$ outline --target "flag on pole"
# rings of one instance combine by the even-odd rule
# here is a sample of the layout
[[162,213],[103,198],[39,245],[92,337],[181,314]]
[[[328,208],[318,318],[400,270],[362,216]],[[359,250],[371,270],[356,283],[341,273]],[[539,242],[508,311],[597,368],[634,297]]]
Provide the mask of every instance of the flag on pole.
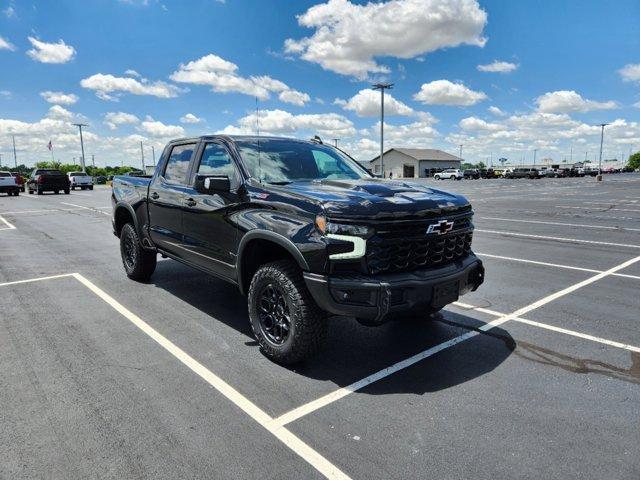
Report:
[[51,140],[50,140],[47,146],[47,147],[51,152],[52,150],[52,144]]

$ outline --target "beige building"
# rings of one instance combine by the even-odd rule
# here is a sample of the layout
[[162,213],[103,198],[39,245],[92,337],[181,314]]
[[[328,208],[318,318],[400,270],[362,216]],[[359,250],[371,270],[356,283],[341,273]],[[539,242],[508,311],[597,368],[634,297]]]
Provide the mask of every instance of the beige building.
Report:
[[[388,178],[391,173],[392,178],[405,178],[428,177],[433,176],[433,174],[447,168],[460,168],[462,160],[458,157],[440,150],[429,149],[392,148],[383,153],[385,177]],[[380,156],[379,155],[370,161],[370,170],[377,175],[381,174]]]

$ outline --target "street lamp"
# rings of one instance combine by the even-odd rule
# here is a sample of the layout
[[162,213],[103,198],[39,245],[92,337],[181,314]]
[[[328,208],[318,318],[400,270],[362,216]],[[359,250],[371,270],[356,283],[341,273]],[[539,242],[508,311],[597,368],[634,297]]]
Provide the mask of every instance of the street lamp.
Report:
[[601,176],[602,174],[602,167],[601,169],[602,161],[603,140],[604,132],[604,127],[608,125],[610,125],[606,123],[599,124],[600,128],[601,126],[601,137],[599,155],[599,175]]
[[536,162],[536,158],[538,149],[534,149],[533,165],[535,168]]
[[385,89],[392,89],[394,84],[388,83],[376,83],[371,87],[375,90],[380,90],[381,94],[381,114],[380,137],[380,160],[382,177],[385,178],[384,165],[383,159],[384,127],[384,93]]
[[78,127],[79,128],[81,147],[81,167],[83,172],[87,171],[86,170],[85,165],[85,158],[84,147],[83,142],[82,127],[86,127],[89,125],[80,123],[74,123],[73,125]]
[[460,144],[459,147],[459,158],[462,159],[463,144]]

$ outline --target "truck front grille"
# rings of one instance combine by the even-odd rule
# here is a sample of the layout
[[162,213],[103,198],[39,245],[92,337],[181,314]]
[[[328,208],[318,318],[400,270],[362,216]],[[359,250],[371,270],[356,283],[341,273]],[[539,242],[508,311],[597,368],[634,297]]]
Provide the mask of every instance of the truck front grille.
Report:
[[456,230],[444,235],[424,235],[420,237],[390,238],[375,236],[368,240],[366,257],[368,270],[370,274],[401,272],[440,266],[465,257],[471,252],[472,236],[472,228],[469,223],[464,230]]

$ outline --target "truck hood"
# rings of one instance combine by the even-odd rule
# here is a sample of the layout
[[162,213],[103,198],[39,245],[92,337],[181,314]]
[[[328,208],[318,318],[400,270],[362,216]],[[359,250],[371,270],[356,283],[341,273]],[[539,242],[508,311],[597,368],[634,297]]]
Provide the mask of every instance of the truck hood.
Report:
[[453,212],[469,205],[467,199],[462,196],[414,183],[371,178],[355,180],[320,180],[291,183],[283,187],[291,193],[320,203],[330,218],[357,218],[361,217],[369,219],[412,218],[429,217]]

